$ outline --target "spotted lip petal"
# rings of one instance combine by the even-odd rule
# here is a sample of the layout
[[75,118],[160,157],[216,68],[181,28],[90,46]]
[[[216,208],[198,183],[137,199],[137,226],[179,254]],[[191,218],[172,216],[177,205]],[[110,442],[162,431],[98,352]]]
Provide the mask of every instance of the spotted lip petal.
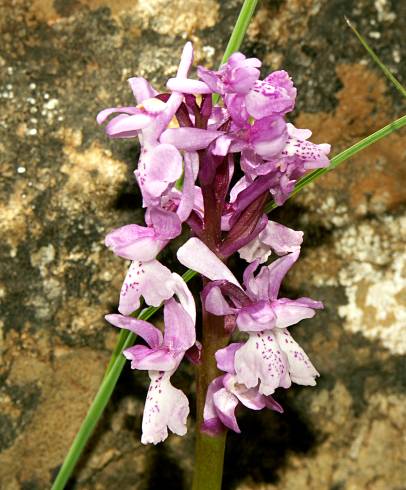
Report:
[[131,263],[120,293],[120,301],[118,311],[124,315],[128,315],[140,307],[140,297],[143,296],[147,304],[153,306],[159,306],[162,301],[170,298],[173,294],[173,278],[169,269],[161,264],[156,259],[148,262],[135,261]]
[[254,388],[259,384],[259,393],[266,395],[271,395],[279,387],[287,388],[291,386],[291,381],[288,370],[288,362],[286,354],[282,352],[277,342],[273,331],[264,331],[250,334],[248,341],[236,352],[235,359],[235,367],[237,379],[239,383],[243,384],[248,388]]
[[186,420],[189,413],[189,403],[187,398],[182,391],[172,386],[170,379],[173,372],[161,372],[153,371],[149,373],[151,381],[146,400],[142,425],[142,434],[141,443],[146,444],[151,443],[156,444],[165,440],[168,436],[168,429],[178,435],[185,435],[187,431]]

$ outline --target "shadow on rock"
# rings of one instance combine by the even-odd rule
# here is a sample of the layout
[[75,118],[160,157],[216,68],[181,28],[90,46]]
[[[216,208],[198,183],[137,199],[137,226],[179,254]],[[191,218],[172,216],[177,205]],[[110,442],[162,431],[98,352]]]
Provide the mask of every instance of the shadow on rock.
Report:
[[252,412],[245,411],[241,413],[238,420],[242,434],[229,433],[227,439],[223,485],[224,490],[234,490],[240,482],[247,479],[252,480],[257,483],[274,483],[278,481],[278,473],[285,464],[287,455],[292,453],[303,454],[308,453],[317,444],[315,435],[300,413],[287,405],[284,400],[280,400],[285,409],[285,413],[280,415],[270,411]]

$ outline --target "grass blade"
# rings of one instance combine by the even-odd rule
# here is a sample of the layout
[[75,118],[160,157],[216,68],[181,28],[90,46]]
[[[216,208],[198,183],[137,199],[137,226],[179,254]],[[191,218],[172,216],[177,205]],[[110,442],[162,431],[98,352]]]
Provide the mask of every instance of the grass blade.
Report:
[[[336,168],[342,163],[372,144],[406,125],[406,114],[400,118],[361,140],[332,158],[329,166],[324,168],[316,169],[300,179],[299,180],[289,198],[293,197],[298,193],[306,186],[318,178]],[[277,207],[276,203],[272,202],[265,207],[265,213],[268,213]]]
[[366,50],[373,60],[379,67],[395,87],[402,95],[404,97],[406,97],[406,89],[402,85],[380,59],[378,56],[369,45],[364,37],[360,33],[347,17],[344,17],[348,25],[357,37]]

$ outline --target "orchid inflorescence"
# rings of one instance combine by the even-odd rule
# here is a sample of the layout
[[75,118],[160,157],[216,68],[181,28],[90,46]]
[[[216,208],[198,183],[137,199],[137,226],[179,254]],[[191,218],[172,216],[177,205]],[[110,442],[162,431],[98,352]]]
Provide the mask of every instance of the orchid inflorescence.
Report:
[[[201,298],[203,312],[223,318],[221,336],[229,339],[214,355],[220,375],[209,381],[201,430],[214,436],[227,428],[240,432],[235,413],[239,403],[255,411],[268,407],[281,413],[283,409],[272,396],[278,387],[287,388],[293,383],[313,386],[318,373],[303,350],[290,335],[288,327],[313,316],[323,303],[307,298],[292,299],[278,297],[282,279],[299,257],[303,233],[269,220],[264,212],[265,205],[272,199],[281,206],[293,191],[296,182],[309,170],[328,166],[330,145],[310,143],[311,132],[286,122],[285,115],[295,107],[296,89],[286,71],[275,71],[260,81],[260,61],[235,52],[217,72],[198,66],[198,81],[187,77],[193,58],[193,45],[186,43],[176,76],[167,81],[168,93],[158,93],[143,77],[130,78],[129,82],[137,103],[135,107],[110,108],[100,112],[96,120],[102,125],[114,114],[104,128],[111,138],[140,138],[141,152],[135,175],[142,194],[146,226],[131,224],[114,230],[106,236],[106,244],[119,256],[132,261],[121,290],[118,313],[105,317],[114,326],[131,331],[144,339],[147,345],[138,344],[123,351],[133,369],[147,370],[151,380],[144,411],[142,443],[157,443],[165,439],[169,430],[180,435],[185,435],[189,404],[184,393],[172,385],[170,379],[184,357],[198,364],[206,346],[196,338],[196,308],[194,299],[184,280],[158,261],[157,257],[170,241],[182,234],[183,224],[189,225],[192,236],[177,250],[178,261],[204,276]],[[148,322],[130,316],[141,306],[141,297],[147,305],[164,307],[164,333]],[[236,252],[249,263],[244,272],[242,286],[227,266],[228,259]],[[237,341],[232,341],[233,333],[239,333]],[[269,257],[278,256],[267,266]],[[203,329],[211,326],[203,322]]]

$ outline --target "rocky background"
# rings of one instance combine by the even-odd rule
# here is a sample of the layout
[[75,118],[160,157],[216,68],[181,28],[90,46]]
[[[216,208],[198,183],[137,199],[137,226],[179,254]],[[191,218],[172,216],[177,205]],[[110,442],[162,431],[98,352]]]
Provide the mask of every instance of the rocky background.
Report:
[[[100,383],[117,332],[103,321],[103,314],[114,311],[127,264],[105,249],[102,237],[114,227],[143,220],[138,193],[132,178],[138,151],[136,140],[109,141],[95,123],[95,114],[102,108],[132,103],[126,79],[137,74],[148,78],[159,88],[175,71],[182,46],[187,38],[195,42],[196,62],[217,67],[242,1],[234,0],[0,0],[0,36],[1,286],[0,338],[2,349],[0,405],[0,489],[42,490],[49,487]],[[295,387],[277,397],[287,409],[283,417],[274,413],[245,413],[240,417],[244,436],[229,435],[224,486],[225,490],[362,490],[400,490],[405,488],[405,363],[406,341],[402,328],[406,324],[405,263],[405,131],[401,131],[374,145],[309,187],[272,217],[306,232],[302,257],[286,281],[286,292],[293,296],[306,295],[325,301],[326,308],[317,318],[292,329],[322,374],[316,389]],[[402,100],[371,61],[344,22],[344,14],[352,19],[401,81],[406,82],[405,46],[400,50],[406,26],[406,2],[397,0],[262,0],[251,25],[243,52],[264,59],[266,70],[284,67],[292,74],[300,93],[294,119],[297,125],[313,129],[315,142],[331,142],[334,154],[400,116],[405,109]],[[140,443],[140,423],[148,377],[127,369],[68,488],[84,490],[124,489],[128,490],[189,489],[193,462],[193,430],[186,438],[170,437],[165,445],[144,448]],[[190,391],[193,371],[186,368],[178,378],[177,384]],[[167,251],[164,260],[172,264],[173,254]]]

